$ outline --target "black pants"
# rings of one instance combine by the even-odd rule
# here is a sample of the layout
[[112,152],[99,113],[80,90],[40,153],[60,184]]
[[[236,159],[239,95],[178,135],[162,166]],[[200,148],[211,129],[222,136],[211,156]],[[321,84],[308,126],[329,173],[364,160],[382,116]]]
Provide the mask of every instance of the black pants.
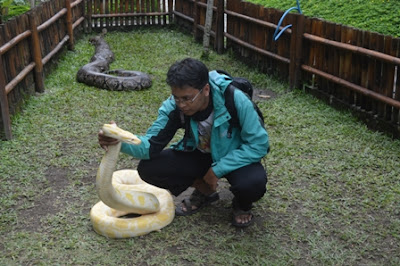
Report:
[[[165,149],[156,157],[149,160],[141,160],[138,166],[138,170],[139,174],[143,180],[150,184],[169,190],[173,195],[177,196],[184,191],[194,183],[195,179],[203,177],[211,166],[212,162],[211,155],[203,153],[197,150],[193,152],[183,152],[170,149]],[[266,193],[267,175],[265,170],[260,162],[257,162],[238,169],[226,175],[225,177],[231,185],[230,189],[235,197],[235,202],[241,210],[248,210],[252,208],[252,203],[260,199]]]

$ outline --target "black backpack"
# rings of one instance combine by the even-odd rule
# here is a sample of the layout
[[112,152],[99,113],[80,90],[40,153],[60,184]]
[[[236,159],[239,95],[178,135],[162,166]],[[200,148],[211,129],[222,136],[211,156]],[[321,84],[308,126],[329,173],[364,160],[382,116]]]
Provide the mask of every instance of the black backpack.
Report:
[[252,99],[253,93],[253,87],[250,81],[245,78],[239,77],[232,77],[230,74],[223,70],[217,70],[218,74],[223,74],[229,77],[232,81],[226,89],[224,93],[225,99],[225,105],[231,117],[229,121],[230,125],[228,131],[228,139],[231,135],[233,127],[240,128],[240,124],[239,120],[235,106],[234,99],[234,89],[238,89],[244,92],[249,98],[252,102],[255,109],[260,119],[261,124],[264,126],[264,119],[263,115],[261,111],[257,105]]

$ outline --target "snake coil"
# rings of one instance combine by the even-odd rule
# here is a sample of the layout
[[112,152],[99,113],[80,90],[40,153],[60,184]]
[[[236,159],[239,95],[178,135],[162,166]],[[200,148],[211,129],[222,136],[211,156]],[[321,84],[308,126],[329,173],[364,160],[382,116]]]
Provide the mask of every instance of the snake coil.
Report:
[[[138,236],[159,230],[172,222],[175,214],[175,209],[173,199],[171,195],[168,191],[146,183],[142,180],[136,170],[123,170],[115,171],[116,165],[120,150],[121,142],[116,145],[109,146],[99,166],[96,179],[96,186],[98,194],[101,200],[92,207],[90,214],[91,221],[94,229],[98,234],[112,238],[124,238]],[[115,124],[105,124],[102,129],[105,135],[118,139],[121,141],[133,144],[140,144],[140,140],[136,136],[131,133],[118,128]],[[124,218],[121,217],[130,214],[138,214],[140,217]]]

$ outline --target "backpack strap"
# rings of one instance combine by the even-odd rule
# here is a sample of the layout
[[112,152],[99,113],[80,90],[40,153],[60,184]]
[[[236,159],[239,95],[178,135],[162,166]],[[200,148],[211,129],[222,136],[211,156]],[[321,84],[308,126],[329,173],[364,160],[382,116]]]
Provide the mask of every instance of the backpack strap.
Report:
[[230,84],[226,89],[224,93],[225,101],[225,106],[227,109],[231,117],[229,121],[228,135],[226,137],[231,138],[232,131],[233,127],[240,127],[240,125],[237,112],[235,105],[234,99],[234,95],[235,87]]

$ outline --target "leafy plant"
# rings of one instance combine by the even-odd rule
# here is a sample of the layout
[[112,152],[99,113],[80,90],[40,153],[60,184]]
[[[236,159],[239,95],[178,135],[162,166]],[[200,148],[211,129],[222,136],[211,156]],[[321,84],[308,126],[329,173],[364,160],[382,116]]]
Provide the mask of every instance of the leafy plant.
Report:
[[23,0],[0,0],[0,15],[1,13],[0,19],[0,23],[1,23],[8,20],[9,18],[22,14],[26,12],[30,9],[30,5],[29,5]]

